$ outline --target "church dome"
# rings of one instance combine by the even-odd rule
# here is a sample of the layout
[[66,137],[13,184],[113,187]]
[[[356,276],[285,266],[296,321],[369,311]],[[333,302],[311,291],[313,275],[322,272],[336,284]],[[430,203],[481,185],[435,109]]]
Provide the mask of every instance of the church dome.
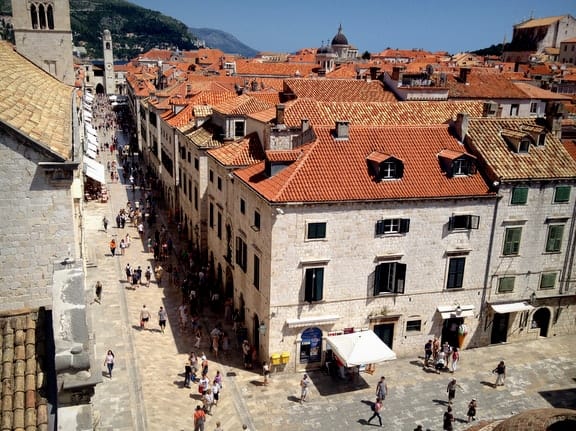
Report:
[[332,40],[331,45],[348,45],[348,41],[346,37],[342,32],[342,26],[340,25],[337,33]]

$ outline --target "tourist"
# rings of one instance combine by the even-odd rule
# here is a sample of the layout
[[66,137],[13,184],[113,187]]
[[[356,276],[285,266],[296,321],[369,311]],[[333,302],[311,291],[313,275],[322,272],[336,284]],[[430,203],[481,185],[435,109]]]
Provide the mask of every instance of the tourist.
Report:
[[382,419],[380,413],[383,407],[382,402],[380,398],[376,398],[375,402],[372,406],[373,415],[368,419],[367,423],[370,423],[372,419],[377,418],[378,418],[379,422],[379,426],[382,427]]
[[494,387],[501,386],[505,385],[504,384],[506,372],[506,367],[504,361],[500,361],[496,368],[492,371],[492,372],[497,374],[497,378],[495,382]]
[[476,414],[477,404],[476,399],[473,398],[468,405],[468,410],[467,414],[468,422],[472,421],[470,420],[475,420]]
[[381,376],[380,380],[377,385],[376,390],[376,397],[382,402],[384,401],[388,392],[387,384],[385,380],[385,376]]
[[105,359],[104,364],[107,368],[108,372],[108,375],[111,380],[112,377],[112,373],[115,361],[115,357],[113,352],[112,350],[108,350]]
[[100,305],[101,303],[102,290],[103,288],[102,283],[99,281],[97,281],[95,287],[95,299],[94,301],[99,303]]
[[309,391],[310,380],[307,374],[304,374],[303,377],[300,382],[301,392],[300,402],[301,404],[305,401],[307,400],[307,396]]
[[166,325],[167,315],[167,313],[163,306],[160,306],[158,313],[158,315],[160,330],[163,334],[164,333]]
[[147,327],[148,322],[150,318],[150,312],[147,310],[146,305],[143,305],[143,306],[140,312],[140,325],[142,329],[146,329]]

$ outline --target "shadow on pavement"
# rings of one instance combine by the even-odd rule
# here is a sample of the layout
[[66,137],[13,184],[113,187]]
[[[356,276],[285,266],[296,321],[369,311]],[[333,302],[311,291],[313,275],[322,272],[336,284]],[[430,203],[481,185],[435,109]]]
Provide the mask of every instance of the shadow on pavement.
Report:
[[563,408],[576,409],[576,388],[572,388],[570,389],[564,389],[549,391],[542,391],[538,393],[553,407],[556,408]]
[[313,372],[308,374],[313,382],[320,395],[323,396],[331,395],[348,392],[352,392],[366,389],[371,386],[359,375],[355,375],[352,380],[342,380],[325,374],[321,372]]

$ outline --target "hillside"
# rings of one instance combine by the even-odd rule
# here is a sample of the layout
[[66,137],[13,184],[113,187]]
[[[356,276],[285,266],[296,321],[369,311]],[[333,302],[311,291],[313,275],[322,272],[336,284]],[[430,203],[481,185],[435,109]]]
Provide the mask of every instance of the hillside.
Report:
[[248,58],[256,56],[258,51],[244,44],[232,35],[224,31],[207,28],[189,28],[190,32],[200,39],[204,41],[207,47],[210,47],[219,49],[226,53],[233,54],[238,54]]
[[[71,22],[74,44],[85,47],[90,58],[102,58],[101,34],[105,28],[111,31],[114,43],[114,54],[116,59],[127,60],[138,56],[141,52],[145,52],[153,48],[159,48],[188,50],[195,49],[202,45],[199,39],[205,40],[205,47],[216,48],[228,53],[238,53],[245,56],[253,56],[257,52],[243,44],[233,36],[220,30],[200,29],[202,35],[195,36],[184,23],[155,11],[144,8],[124,0],[70,0]],[[0,15],[11,15],[11,0],[0,0]]]

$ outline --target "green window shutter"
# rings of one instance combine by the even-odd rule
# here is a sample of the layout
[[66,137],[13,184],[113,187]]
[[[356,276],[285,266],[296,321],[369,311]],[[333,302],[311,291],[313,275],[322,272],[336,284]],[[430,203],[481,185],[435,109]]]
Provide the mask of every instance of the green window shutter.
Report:
[[519,253],[520,242],[521,236],[522,228],[507,228],[505,234],[505,239],[503,253],[505,255],[515,255]]
[[506,293],[513,292],[514,288],[515,281],[515,277],[503,277],[499,279],[498,286],[498,293]]
[[560,203],[569,202],[570,197],[571,187],[569,186],[557,186],[555,189],[554,202],[556,203]]
[[548,236],[546,246],[546,252],[559,252],[561,249],[562,239],[563,235],[564,225],[550,225],[548,231]]
[[529,191],[528,187],[514,187],[512,193],[512,195],[511,204],[516,205],[522,205],[527,203],[528,189]]

